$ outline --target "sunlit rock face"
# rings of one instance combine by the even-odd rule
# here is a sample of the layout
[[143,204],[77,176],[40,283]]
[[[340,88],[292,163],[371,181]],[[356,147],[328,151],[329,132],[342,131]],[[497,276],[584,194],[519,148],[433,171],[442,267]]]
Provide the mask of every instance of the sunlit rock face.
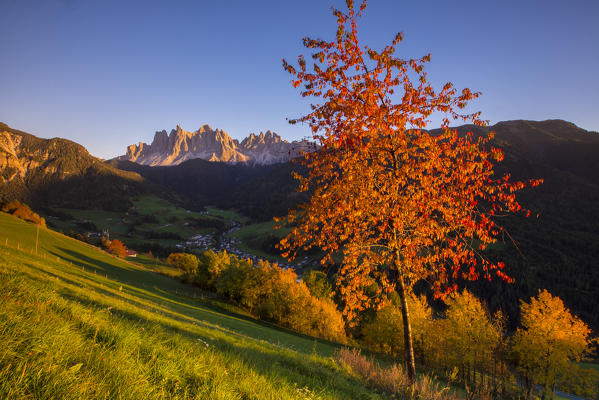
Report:
[[23,132],[19,133],[6,130],[0,130],[0,184],[8,184],[12,182],[26,180],[32,177],[51,176],[62,179],[70,175],[78,173],[82,166],[86,166],[101,162],[91,156],[83,146],[61,138],[41,139]]
[[150,145],[143,143],[128,146],[125,156],[117,157],[121,160],[125,160],[152,166],[166,166],[177,165],[187,160],[197,158],[216,162],[239,163],[248,163],[264,165],[285,162],[292,158],[297,156],[303,151],[309,151],[311,147],[310,141],[297,141],[289,142],[284,140],[278,135],[270,131],[256,135],[252,133],[240,142],[231,138],[224,130],[218,129],[214,130],[208,125],[204,125],[196,131],[190,132],[183,130],[179,124],[176,129],[171,130],[170,135],[164,130],[156,132],[153,140]]

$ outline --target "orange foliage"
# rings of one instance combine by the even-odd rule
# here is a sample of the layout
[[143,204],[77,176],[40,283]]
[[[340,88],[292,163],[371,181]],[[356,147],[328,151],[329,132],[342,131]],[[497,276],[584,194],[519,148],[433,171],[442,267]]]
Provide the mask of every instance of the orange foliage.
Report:
[[44,218],[39,216],[38,214],[31,210],[31,208],[27,205],[16,200],[5,204],[2,206],[1,211],[14,215],[16,217],[43,227],[46,227],[46,222]]
[[125,246],[121,241],[117,239],[113,239],[110,243],[108,247],[108,251],[112,254],[118,257],[122,258],[126,257],[127,252],[127,248]]
[[223,252],[216,253],[210,250],[204,253],[198,271],[197,283],[208,289],[215,289],[218,293],[238,302],[259,318],[275,322],[303,333],[338,342],[346,342],[345,324],[341,313],[331,299],[319,299],[313,296],[304,282],[300,281],[294,270],[287,270],[263,260],[254,265],[251,260],[241,260],[234,255]]
[[[490,145],[491,136],[475,138],[472,134],[461,136],[449,126],[455,119],[483,126],[479,113],[463,114],[463,108],[480,94],[467,89],[459,91],[449,82],[439,92],[432,88],[424,68],[431,56],[407,60],[395,56],[396,47],[403,38],[401,32],[381,52],[359,44],[357,22],[365,8],[365,2],[356,10],[351,0],[347,0],[348,11],[332,10],[337,19],[337,32],[335,41],[305,38],[304,45],[313,52],[311,71],[305,58],[300,54],[297,67],[283,60],[284,67],[292,76],[293,87],[301,87],[301,96],[316,99],[309,114],[291,122],[308,122],[321,150],[303,155],[310,174],[298,177],[301,191],[313,191],[310,202],[290,213],[286,221],[293,226],[292,232],[279,244],[291,259],[300,251],[316,246],[326,253],[323,264],[331,262],[333,254],[342,253],[343,259],[340,271],[340,293],[345,301],[345,314],[351,320],[370,303],[383,301],[387,296],[367,296],[364,287],[375,278],[382,293],[396,290],[405,301],[407,290],[418,280],[425,279],[432,283],[436,295],[442,297],[457,288],[456,278],[476,280],[480,276],[490,280],[493,274],[506,281],[511,280],[503,271],[503,263],[490,261],[482,255],[485,248],[496,241],[502,230],[494,218],[499,214],[525,212],[516,200],[514,192],[528,185],[536,185],[541,181],[511,182],[508,175],[497,178],[492,166],[503,159],[502,151]],[[434,134],[424,130],[433,114],[443,115],[441,132]],[[409,320],[406,307],[404,322]]]

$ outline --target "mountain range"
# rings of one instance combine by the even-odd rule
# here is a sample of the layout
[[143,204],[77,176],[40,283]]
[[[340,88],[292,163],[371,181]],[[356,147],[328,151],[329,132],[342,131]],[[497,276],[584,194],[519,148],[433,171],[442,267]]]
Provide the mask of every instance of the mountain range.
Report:
[[230,137],[223,129],[213,129],[208,125],[204,125],[199,129],[193,132],[184,131],[179,125],[168,134],[165,130],[157,131],[151,144],[141,143],[127,146],[126,154],[117,158],[118,160],[135,162],[139,164],[153,166],[174,166],[191,159],[201,159],[213,162],[240,163],[247,163],[255,165],[267,165],[285,162],[297,156],[304,150],[308,150],[314,146],[306,140],[289,142],[283,139],[277,134],[271,131],[261,132],[257,135],[252,133],[240,142]]

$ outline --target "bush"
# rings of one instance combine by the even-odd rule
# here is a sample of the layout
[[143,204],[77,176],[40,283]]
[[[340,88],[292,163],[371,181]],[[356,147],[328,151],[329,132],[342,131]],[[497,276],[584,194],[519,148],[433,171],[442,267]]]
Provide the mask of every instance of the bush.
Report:
[[310,290],[311,295],[320,299],[326,299],[331,297],[332,291],[332,287],[329,281],[327,276],[324,272],[315,270],[309,270],[303,275],[302,280]]
[[198,269],[198,259],[195,255],[187,253],[171,253],[167,259],[167,263],[172,266],[178,269],[183,271],[187,274],[191,276],[196,276]]
[[41,226],[45,228],[46,226],[46,222],[44,218],[40,217],[37,213],[33,212],[29,206],[18,201],[16,200],[10,202],[3,205],[0,211],[11,214],[16,217],[21,219]]
[[372,387],[374,387],[403,399],[436,400],[448,400],[458,399],[458,397],[450,392],[447,387],[441,389],[439,385],[434,383],[430,377],[426,376],[418,378],[415,384],[411,385],[410,381],[406,372],[400,365],[395,364],[388,368],[384,368],[362,355],[360,350],[343,348],[335,354],[336,361],[341,365],[349,369],[353,374],[357,375],[363,379]]
[[72,229],[65,233],[66,235],[82,242],[89,243],[90,243],[90,241],[88,237],[78,232],[74,232]]

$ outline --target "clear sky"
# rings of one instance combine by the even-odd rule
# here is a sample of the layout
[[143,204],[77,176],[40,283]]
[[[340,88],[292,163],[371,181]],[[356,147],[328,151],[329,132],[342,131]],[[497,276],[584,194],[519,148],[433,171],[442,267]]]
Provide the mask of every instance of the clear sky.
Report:
[[[289,140],[308,136],[308,126],[289,126],[284,118],[303,115],[309,105],[289,83],[289,76],[282,70],[281,59],[295,60],[302,49],[301,38],[307,35],[333,39],[336,24],[329,7],[343,7],[344,1],[334,0],[222,1],[0,0],[0,122],[42,137],[64,137],[85,145],[92,155],[108,158],[123,154],[127,145],[141,141],[150,143],[156,130],[170,130],[178,124],[191,132],[205,123],[228,132],[233,138],[242,138],[253,132],[272,130]],[[590,130],[599,131],[599,0],[439,1],[371,0],[360,24],[362,42],[376,48],[388,43],[399,30],[406,35],[398,54],[407,58],[433,54],[428,70],[431,80],[439,85],[447,81],[484,92],[474,105],[491,123],[513,119],[564,119]]]

